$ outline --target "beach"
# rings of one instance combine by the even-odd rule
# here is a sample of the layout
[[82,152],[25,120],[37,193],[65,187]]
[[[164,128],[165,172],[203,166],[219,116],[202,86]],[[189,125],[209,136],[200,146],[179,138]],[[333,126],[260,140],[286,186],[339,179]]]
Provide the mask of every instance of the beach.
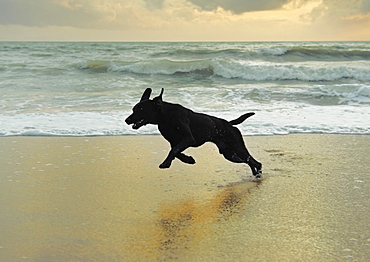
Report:
[[[288,42],[37,42],[3,42],[0,47],[3,60],[0,66],[0,233],[0,262],[27,261],[35,262],[84,261],[302,261],[370,261],[369,193],[370,167],[370,100],[370,42]],[[150,99],[157,97],[164,88],[163,101],[181,105],[193,111],[232,121],[251,111],[256,114],[238,127],[252,156],[263,164],[263,179],[255,179],[247,165],[228,162],[219,153],[215,145],[208,143],[198,148],[187,149],[185,153],[194,157],[196,164],[190,166],[175,159],[169,169],[158,169],[170,150],[155,124],[135,129],[123,121],[129,116],[147,88],[153,89]]]
[[246,145],[253,156],[263,164],[263,179],[255,179],[246,165],[227,162],[218,152],[217,148],[212,144],[186,150],[196,161],[196,165],[187,165],[175,159],[169,169],[164,170],[157,168],[169,152],[169,144],[159,135],[79,137],[39,137],[13,136],[0,138],[0,243],[0,261],[357,261],[370,261],[369,195],[370,169],[370,135],[302,134],[273,136],[244,136]]

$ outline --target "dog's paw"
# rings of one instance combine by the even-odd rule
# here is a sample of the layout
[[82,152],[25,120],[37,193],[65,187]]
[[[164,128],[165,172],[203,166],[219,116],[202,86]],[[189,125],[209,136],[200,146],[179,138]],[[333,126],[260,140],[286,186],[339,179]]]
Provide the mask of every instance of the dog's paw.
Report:
[[171,166],[171,162],[165,162],[167,161],[163,162],[163,163],[159,165],[159,168],[163,169],[168,168]]
[[187,157],[183,159],[185,161],[182,161],[188,164],[195,164],[196,163],[193,157],[189,156],[185,156]]
[[187,164],[195,164],[195,161],[193,157],[185,155],[186,154],[181,153],[176,156],[180,161],[181,161]]
[[262,170],[258,170],[255,176],[257,178],[262,178]]

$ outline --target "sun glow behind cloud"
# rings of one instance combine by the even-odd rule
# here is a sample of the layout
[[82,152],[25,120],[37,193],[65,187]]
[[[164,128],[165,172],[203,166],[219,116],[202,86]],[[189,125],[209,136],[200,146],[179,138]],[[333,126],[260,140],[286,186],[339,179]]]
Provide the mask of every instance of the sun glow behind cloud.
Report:
[[213,1],[197,0],[53,0],[0,0],[0,40],[26,40],[95,41],[245,41],[338,40],[370,40],[370,0],[357,0],[353,1],[341,0],[220,0]]

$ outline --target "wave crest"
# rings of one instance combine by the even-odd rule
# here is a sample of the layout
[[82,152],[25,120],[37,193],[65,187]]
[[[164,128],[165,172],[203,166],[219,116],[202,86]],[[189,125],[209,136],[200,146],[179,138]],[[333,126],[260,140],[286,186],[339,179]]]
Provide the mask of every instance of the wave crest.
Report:
[[115,72],[130,73],[141,74],[156,75],[160,74],[167,75],[176,75],[195,74],[205,76],[210,76],[214,75],[214,70],[212,64],[207,60],[181,61],[174,61],[166,59],[159,59],[157,60],[148,60],[128,62],[124,61],[86,61],[77,63],[76,67],[80,69],[85,70],[96,72]]
[[351,50],[352,49],[346,50],[341,49],[325,48],[315,48],[297,47],[293,47],[295,48],[288,49],[280,55],[285,56],[299,56],[307,58],[312,58],[323,59],[328,58],[344,60],[350,59],[361,60],[370,60],[370,50],[359,50],[355,49]]
[[205,77],[215,76],[230,79],[241,79],[251,81],[281,81],[292,80],[312,82],[317,81],[335,81],[343,79],[353,79],[363,81],[370,81],[370,67],[359,64],[351,64],[347,65],[341,64],[302,64],[298,63],[292,64],[265,62],[242,61],[221,59],[211,59],[180,61],[175,61],[167,59],[154,59],[152,60],[130,61],[103,61],[99,60],[79,62],[76,67],[82,70],[86,70],[99,73],[110,72],[130,73],[152,75],[170,75],[177,76],[193,74]]

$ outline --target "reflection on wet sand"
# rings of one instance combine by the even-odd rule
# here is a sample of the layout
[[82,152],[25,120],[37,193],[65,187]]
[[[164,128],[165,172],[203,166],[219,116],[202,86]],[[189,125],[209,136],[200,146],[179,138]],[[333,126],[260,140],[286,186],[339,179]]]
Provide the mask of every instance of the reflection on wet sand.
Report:
[[160,207],[158,212],[159,218],[158,222],[156,223],[158,232],[158,248],[160,251],[160,260],[163,261],[187,257],[185,253],[192,253],[191,250],[195,251],[206,234],[210,234],[212,229],[209,225],[213,223],[223,222],[232,218],[232,216],[245,212],[244,207],[249,195],[254,188],[258,187],[262,180],[248,181],[230,184],[226,186],[211,199],[204,200],[185,200],[181,202],[164,204]]
[[[217,148],[206,145],[189,153],[200,161],[191,167],[175,161],[169,171],[156,168],[167,151],[167,144],[158,136],[82,138],[38,138],[12,137],[0,139],[0,246],[0,261],[58,262],[71,261],[289,261],[369,261],[370,234],[369,219],[370,167],[369,136],[303,135],[280,136],[248,138],[248,146],[264,162],[264,177],[261,181],[243,180],[250,175],[244,166],[225,162],[218,153]],[[148,151],[148,143],[157,152]]]

